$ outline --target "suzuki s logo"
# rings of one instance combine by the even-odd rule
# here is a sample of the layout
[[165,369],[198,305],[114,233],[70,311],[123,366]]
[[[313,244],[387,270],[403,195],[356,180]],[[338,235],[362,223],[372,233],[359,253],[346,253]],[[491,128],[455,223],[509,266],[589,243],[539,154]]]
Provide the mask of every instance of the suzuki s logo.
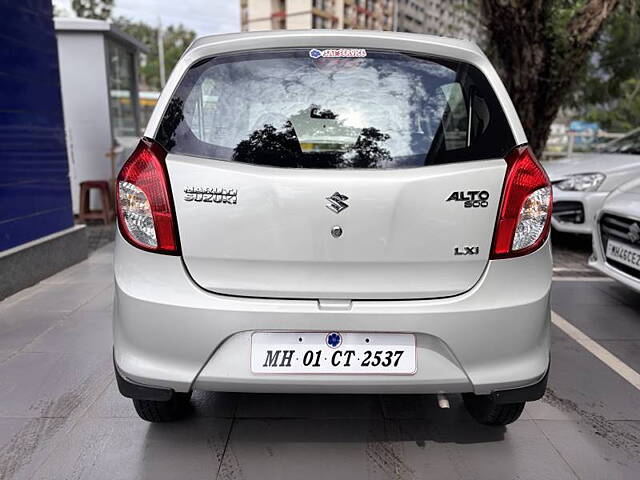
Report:
[[636,243],[640,241],[640,226],[638,223],[634,223],[629,226],[629,231],[628,236],[629,238],[632,243]]
[[325,206],[335,213],[339,213],[350,206],[345,202],[349,197],[338,192],[336,192],[330,196],[325,198],[330,202]]

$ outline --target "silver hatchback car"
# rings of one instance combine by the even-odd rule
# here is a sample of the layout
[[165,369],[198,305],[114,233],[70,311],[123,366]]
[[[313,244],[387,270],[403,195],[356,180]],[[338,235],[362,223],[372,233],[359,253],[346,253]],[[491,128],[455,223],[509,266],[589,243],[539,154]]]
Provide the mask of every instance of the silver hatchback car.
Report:
[[131,398],[140,417],[152,422],[174,420],[186,413],[191,391],[460,394],[472,416],[484,424],[503,425],[518,419],[526,402],[543,396],[549,367],[551,256],[548,235],[552,201],[549,180],[533,155],[508,94],[486,56],[473,43],[414,34],[344,31],[277,31],[204,37],[195,41],[178,62],[156,106],[142,140],[119,174],[117,185],[118,227],[115,254],[114,362],[120,392]]

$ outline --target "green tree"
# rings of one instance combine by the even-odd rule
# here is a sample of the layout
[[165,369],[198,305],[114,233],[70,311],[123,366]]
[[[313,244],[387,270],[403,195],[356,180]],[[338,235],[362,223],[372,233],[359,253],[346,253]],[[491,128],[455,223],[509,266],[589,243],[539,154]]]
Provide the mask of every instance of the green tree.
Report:
[[539,155],[546,143],[552,123],[562,105],[580,80],[605,22],[623,0],[482,0],[492,48],[501,71],[505,85],[515,105],[534,151]]
[[603,129],[616,132],[625,132],[640,127],[640,78],[631,78],[621,83],[618,88],[619,92],[618,97],[603,104],[587,105],[585,109],[584,118],[589,121],[598,122]]
[[112,10],[114,6],[114,0],[72,0],[72,8],[76,13],[78,17],[84,18],[104,20],[110,18]]
[[[147,47],[148,52],[140,67],[140,75],[144,88],[160,89],[158,42],[158,29],[143,22],[134,22],[124,17],[120,17],[115,20],[115,24],[122,30],[142,42]],[[165,71],[169,74],[186,48],[196,38],[196,33],[180,24],[176,26],[170,26],[164,30],[163,42],[165,57]]]
[[640,126],[640,63],[639,59],[640,45],[640,11],[630,11],[619,7],[605,27],[591,60],[587,65],[581,86],[568,103],[580,116],[592,121],[598,121],[604,129],[623,132]]

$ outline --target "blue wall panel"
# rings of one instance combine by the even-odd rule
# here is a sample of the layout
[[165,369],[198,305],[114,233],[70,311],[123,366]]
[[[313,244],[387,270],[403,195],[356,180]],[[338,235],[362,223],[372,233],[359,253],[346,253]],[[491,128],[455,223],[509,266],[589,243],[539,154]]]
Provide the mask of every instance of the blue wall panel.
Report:
[[64,129],[56,39],[52,17],[52,5],[50,0],[0,0],[0,18],[3,26],[0,30],[0,137],[0,251],[13,247],[72,226],[73,222]]

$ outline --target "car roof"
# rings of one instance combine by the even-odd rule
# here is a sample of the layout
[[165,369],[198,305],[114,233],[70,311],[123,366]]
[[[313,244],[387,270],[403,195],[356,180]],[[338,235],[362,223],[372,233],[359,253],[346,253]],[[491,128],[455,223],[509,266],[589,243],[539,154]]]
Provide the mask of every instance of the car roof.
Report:
[[473,51],[484,56],[482,50],[472,41],[439,36],[402,32],[397,32],[365,30],[341,30],[318,29],[314,30],[283,30],[247,32],[207,35],[196,38],[186,50],[189,51],[207,45],[216,44],[222,42],[232,42],[238,40],[245,40],[271,38],[299,38],[303,36],[310,40],[314,38],[323,39],[335,37],[343,38],[347,37],[354,38],[363,38],[383,40],[386,38],[395,40],[400,39],[412,40],[430,44],[449,47],[455,50],[462,50]]

